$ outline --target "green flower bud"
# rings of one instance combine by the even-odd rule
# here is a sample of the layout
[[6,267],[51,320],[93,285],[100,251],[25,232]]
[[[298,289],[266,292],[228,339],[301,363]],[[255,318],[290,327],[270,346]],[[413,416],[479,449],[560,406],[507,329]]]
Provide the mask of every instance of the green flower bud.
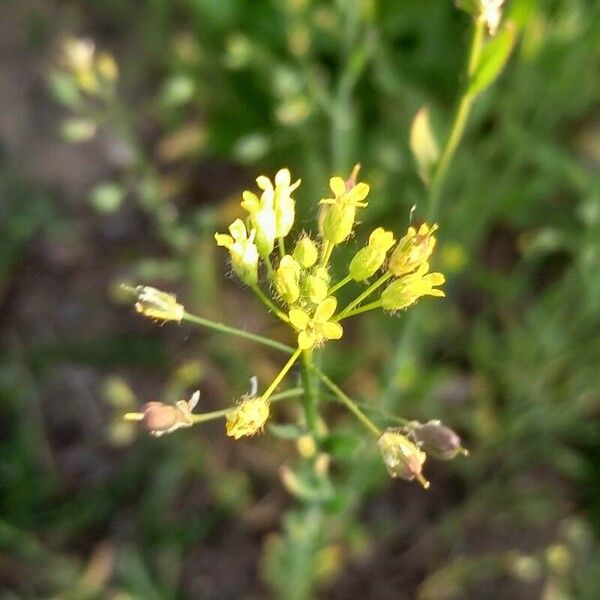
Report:
[[275,282],[275,286],[280,297],[288,304],[292,304],[298,300],[300,293],[299,281],[300,279],[300,265],[291,255],[286,255],[282,257],[279,267],[276,272]]
[[433,273],[427,274],[429,267],[429,263],[423,263],[416,272],[396,280],[387,287],[383,292],[381,296],[382,308],[386,310],[394,311],[403,309],[415,303],[421,297],[427,295],[439,297],[445,297],[444,291],[434,288],[446,282],[444,276],[440,273]]
[[459,454],[468,455],[468,451],[462,447],[460,437],[451,429],[444,425],[438,420],[431,420],[424,424],[415,421],[410,423],[407,428],[411,436],[424,451],[429,455],[439,460],[450,460],[454,458]]
[[392,430],[388,430],[381,435],[378,442],[383,460],[387,470],[391,477],[398,477],[409,481],[416,478],[425,488],[429,488],[429,482],[421,475],[422,467],[426,459],[426,454],[422,451],[412,442],[398,431]]
[[293,257],[305,268],[310,268],[315,264],[318,258],[318,250],[316,244],[308,237],[302,237],[297,243],[293,252]]
[[305,293],[313,303],[318,304],[326,298],[328,294],[328,283],[318,276],[313,274],[305,278],[304,285]]
[[395,242],[392,232],[389,232],[380,227],[373,231],[369,239],[368,245],[360,250],[353,258],[349,266],[349,272],[352,278],[356,281],[362,281],[372,276],[376,271],[380,269],[385,259],[387,252]]

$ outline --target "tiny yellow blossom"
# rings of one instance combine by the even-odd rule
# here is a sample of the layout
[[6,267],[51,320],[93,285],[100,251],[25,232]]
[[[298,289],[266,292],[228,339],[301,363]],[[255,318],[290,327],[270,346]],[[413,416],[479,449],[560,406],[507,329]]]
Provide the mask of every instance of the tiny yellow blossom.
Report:
[[388,430],[381,435],[378,442],[383,460],[390,476],[394,478],[398,477],[409,481],[416,478],[424,488],[429,488],[429,482],[421,475],[422,467],[426,459],[426,454],[422,451],[412,442],[398,431]]
[[333,297],[328,297],[319,303],[312,318],[303,310],[296,308],[289,310],[290,323],[299,331],[298,338],[298,347],[304,350],[311,349],[323,342],[324,340],[341,338],[343,334],[343,330],[340,324],[330,320],[335,312],[337,305],[337,300]]
[[441,290],[433,286],[441,286],[445,281],[443,274],[439,273],[428,273],[429,265],[426,261],[419,268],[416,272],[405,276],[396,280],[385,289],[381,296],[382,308],[386,310],[394,311],[404,309],[413,304],[421,297],[427,295],[438,297],[444,297],[445,293]]
[[291,195],[299,186],[301,182],[299,179],[291,184],[291,175],[289,169],[281,169],[276,173],[274,181],[275,187],[268,177],[264,176],[259,176],[256,181],[259,188],[264,190],[260,198],[266,200],[271,200],[275,214],[275,238],[281,238],[287,236],[293,225],[295,217],[295,202]]
[[262,396],[250,396],[242,399],[238,406],[227,413],[226,418],[226,432],[228,436],[233,437],[237,440],[241,437],[254,435],[262,431],[269,416],[270,410],[268,401],[263,400]]
[[248,236],[245,224],[241,219],[238,219],[230,225],[229,230],[232,235],[215,233],[215,239],[218,245],[226,247],[229,251],[233,270],[240,279],[246,284],[251,286],[257,283],[258,279],[258,263],[259,257],[257,248],[254,242],[255,230],[251,230]]
[[273,250],[276,237],[276,217],[273,202],[273,194],[262,194],[261,198],[252,192],[247,190],[243,192],[242,208],[249,212],[251,224],[256,231],[255,241],[259,254],[263,258],[268,257]]
[[371,276],[380,269],[385,260],[386,254],[395,242],[392,232],[384,230],[380,227],[373,231],[369,238],[368,245],[357,252],[353,258],[349,266],[349,272],[352,278],[356,281],[363,281]]
[[288,304],[292,304],[298,300],[300,293],[300,274],[301,268],[299,263],[290,255],[284,255],[276,272],[275,281],[275,286],[280,297]]
[[389,271],[396,277],[412,272],[429,259],[436,244],[436,239],[433,234],[438,228],[437,223],[429,227],[425,222],[420,226],[418,232],[413,226],[409,227],[406,235],[401,239],[391,255],[388,267]]
[[182,320],[185,310],[183,305],[177,303],[176,296],[159,290],[149,286],[139,286],[134,289],[137,295],[137,300],[135,306],[137,312],[147,317],[164,321],[175,321],[179,322]]
[[124,418],[130,421],[140,421],[152,436],[157,437],[170,433],[181,428],[191,427],[194,423],[193,415],[193,411],[198,402],[200,393],[197,390],[187,401],[183,400],[178,401],[175,406],[165,404],[161,402],[153,401],[146,403],[141,413],[127,413]]
[[355,183],[350,180],[347,184],[341,177],[332,177],[330,181],[330,188],[333,193],[334,198],[325,198],[321,200],[322,210],[320,217],[320,228],[324,239],[333,244],[340,244],[350,236],[353,228],[358,207],[365,207],[369,204],[365,200],[369,192],[369,185],[365,183]]

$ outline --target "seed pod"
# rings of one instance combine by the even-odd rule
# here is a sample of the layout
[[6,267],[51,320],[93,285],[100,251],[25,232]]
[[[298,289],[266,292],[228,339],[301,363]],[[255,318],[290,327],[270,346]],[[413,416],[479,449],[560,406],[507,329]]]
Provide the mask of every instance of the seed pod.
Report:
[[397,431],[393,430],[388,430],[381,435],[378,442],[384,463],[391,477],[398,477],[409,481],[416,478],[426,490],[429,486],[429,482],[422,476],[422,466],[426,459],[426,454],[422,451],[412,442],[406,437]]
[[409,425],[410,435],[425,452],[434,458],[441,460],[450,460],[454,458],[459,454],[468,455],[468,451],[462,448],[460,437],[451,429],[438,420],[431,420],[423,425],[415,421]]

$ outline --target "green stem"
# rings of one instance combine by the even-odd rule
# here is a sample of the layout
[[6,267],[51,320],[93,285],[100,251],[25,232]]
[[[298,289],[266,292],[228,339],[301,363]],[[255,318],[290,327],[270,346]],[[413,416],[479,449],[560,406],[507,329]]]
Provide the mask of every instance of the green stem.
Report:
[[[450,133],[435,171],[428,194],[428,220],[437,218],[441,193],[447,172],[462,137],[476,96],[465,91],[459,102]],[[472,75],[478,64],[485,34],[483,21],[478,20],[475,27],[468,62],[468,76]]]
[[281,257],[285,256],[286,253],[285,248],[285,243],[283,238],[281,237],[276,241],[278,241],[278,245],[279,251]]
[[257,284],[253,284],[251,288],[264,305],[280,319],[284,322],[289,323],[289,319],[287,315],[280,310],[264,293]]
[[185,312],[182,319],[200,326],[227,334],[251,340],[258,343],[278,350],[285,353],[290,354],[294,352],[293,348],[289,346],[271,339],[229,326]]
[[321,251],[321,256],[319,266],[326,267],[328,263],[332,253],[334,245],[330,242],[324,239]]
[[[202,423],[224,417],[231,411],[235,409],[237,406],[232,406],[225,409],[192,415],[192,417],[194,424]],[[301,388],[294,388],[277,394],[273,394],[270,398],[270,402],[275,402],[289,398],[298,396],[302,394],[304,390]]]
[[388,280],[392,277],[392,273],[388,271],[378,279],[361,294],[353,301],[346,306],[334,319],[338,321],[346,317],[348,313],[352,312],[354,308],[367,298],[378,288],[382,285]]
[[295,351],[287,362],[269,386],[266,391],[262,394],[262,398],[264,401],[268,400],[273,393],[276,388],[294,364],[297,359],[300,355],[302,351],[299,347]]
[[347,275],[347,276],[336,284],[328,291],[328,295],[332,295],[333,294],[344,286],[351,281],[352,281],[352,279],[351,275]]
[[314,434],[316,432],[317,416],[317,392],[312,375],[311,369],[313,368],[312,354],[312,350],[307,350],[303,352],[303,366],[301,374],[304,390],[303,403],[307,429]]
[[338,321],[352,317],[362,313],[370,311],[381,307],[382,303],[381,299],[373,302],[366,305],[361,306],[342,316],[338,317]]
[[359,420],[369,431],[379,438],[383,432],[369,419],[353,400],[349,397],[332,381],[321,371],[313,366],[311,368],[322,381]]

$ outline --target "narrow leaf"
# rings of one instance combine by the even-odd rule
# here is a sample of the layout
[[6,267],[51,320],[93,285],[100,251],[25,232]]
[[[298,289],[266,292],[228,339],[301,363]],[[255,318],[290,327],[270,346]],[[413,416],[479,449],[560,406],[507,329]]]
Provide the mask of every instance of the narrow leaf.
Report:
[[484,48],[476,69],[471,79],[467,93],[473,95],[477,95],[483,91],[493,83],[502,71],[508,60],[516,39],[516,30],[515,25],[509,22],[505,26]]

